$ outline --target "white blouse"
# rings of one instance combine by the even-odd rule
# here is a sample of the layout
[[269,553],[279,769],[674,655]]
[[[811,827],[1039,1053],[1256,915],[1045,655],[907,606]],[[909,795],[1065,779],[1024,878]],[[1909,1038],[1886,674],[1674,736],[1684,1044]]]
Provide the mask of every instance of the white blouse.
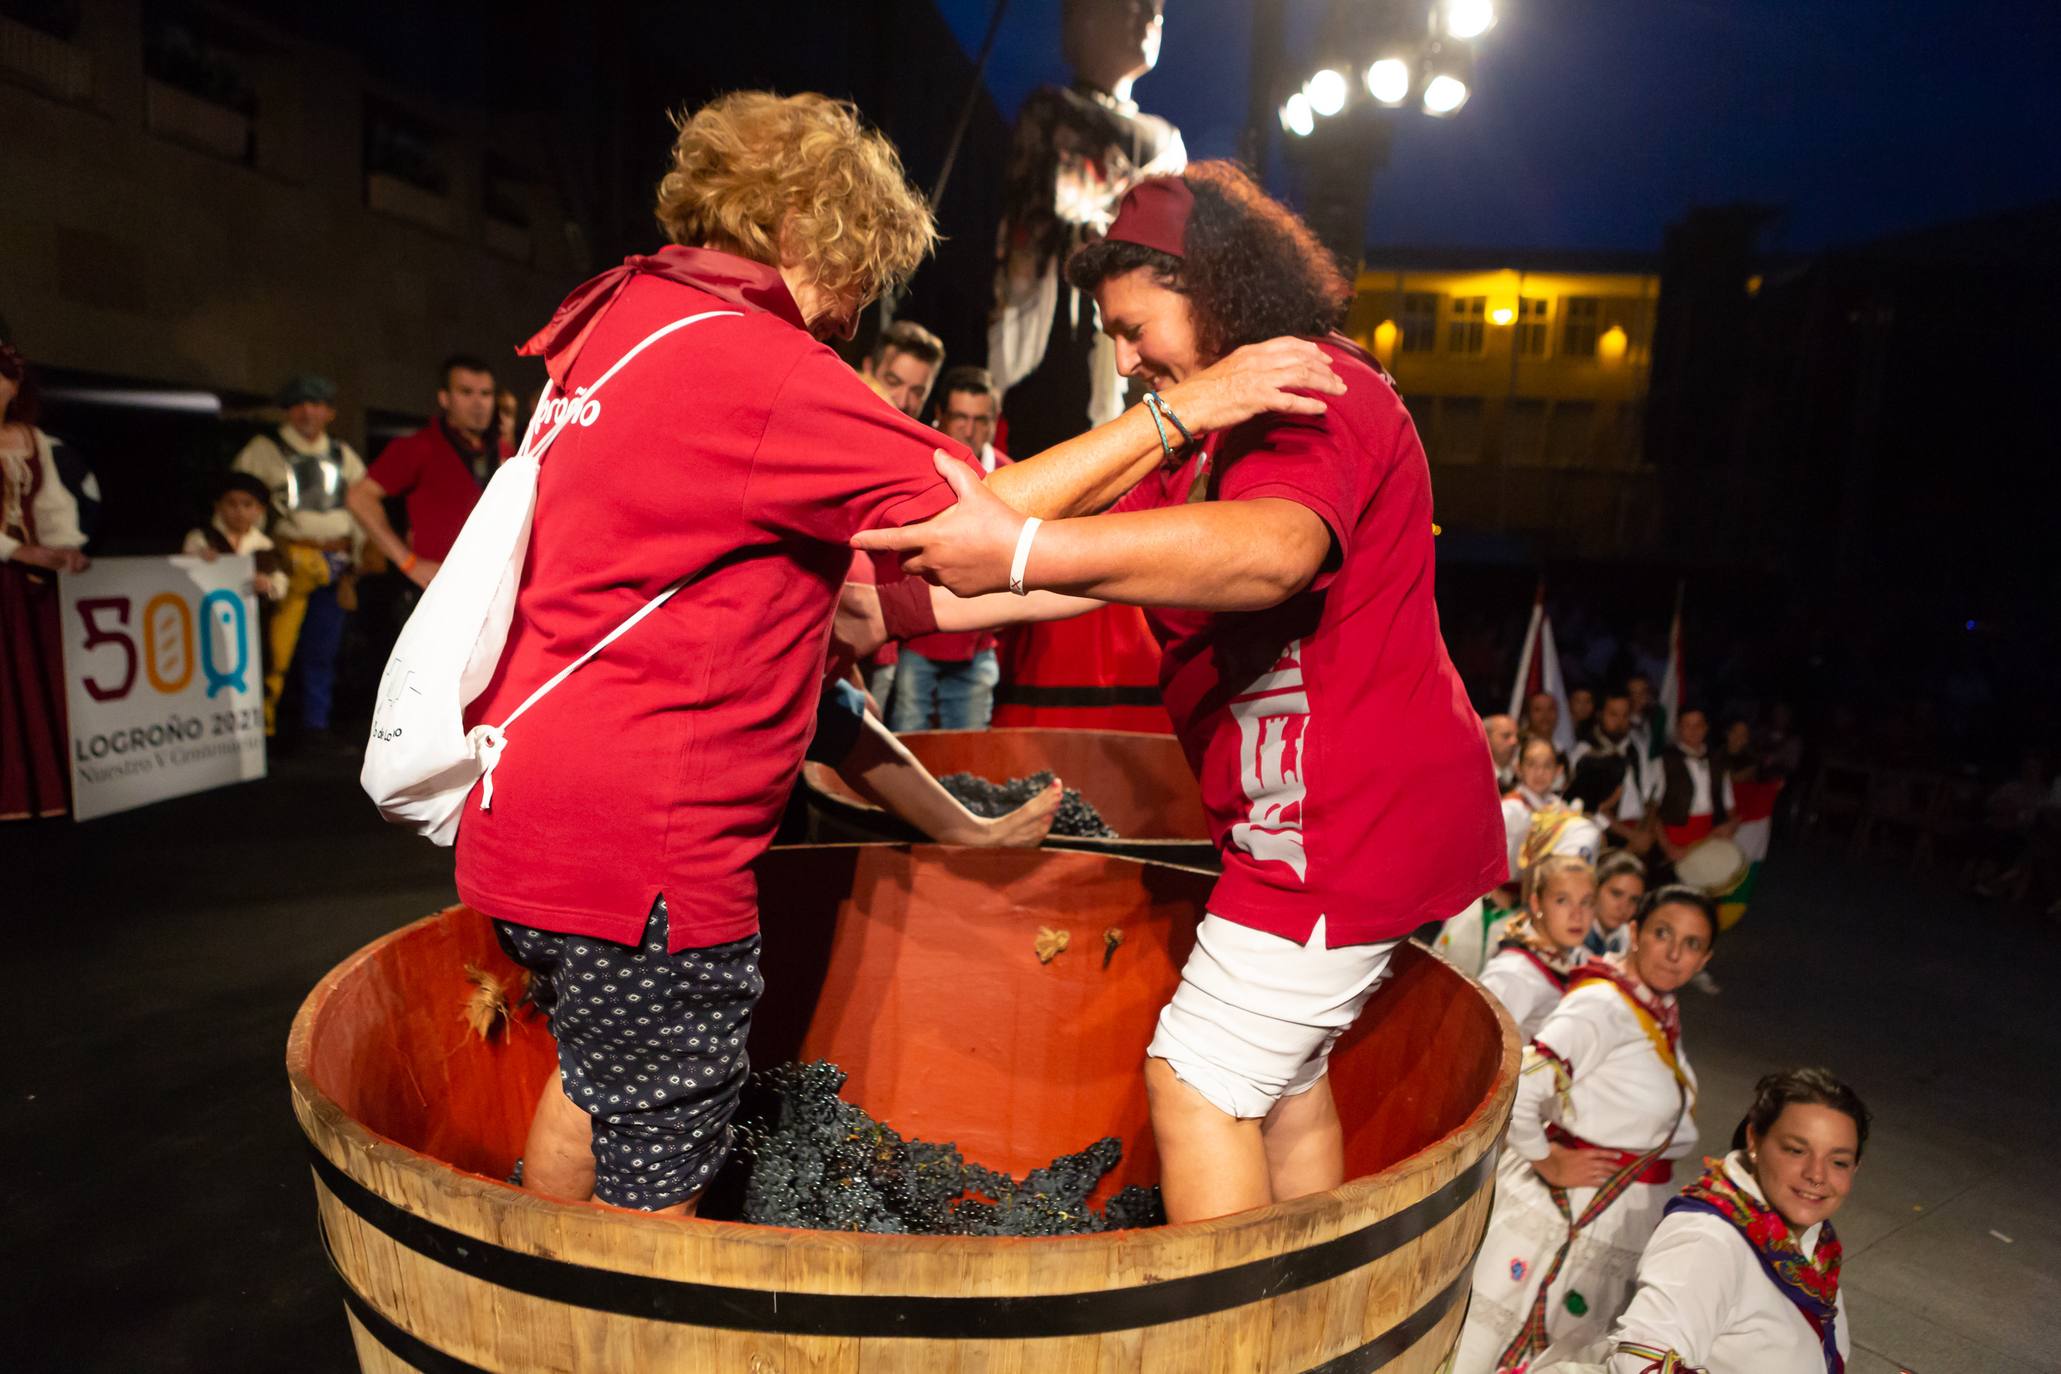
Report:
[[[1520,1042],[1528,1043],[1563,996],[1563,987],[1550,979],[1529,956],[1517,949],[1503,949],[1489,959],[1479,978],[1481,985],[1501,1002],[1517,1024]],[[1587,949],[1578,948],[1566,955],[1571,967],[1588,959]]]
[[[1678,1354],[1688,1366],[1715,1374],[1824,1374],[1826,1366],[1819,1338],[1800,1310],[1770,1281],[1746,1239],[1727,1222],[1703,1212],[1679,1212],[1662,1219],[1641,1258],[1636,1295],[1609,1334],[1609,1374],[1638,1374],[1652,1365],[1650,1357],[1618,1351],[1620,1341]],[[1739,1151],[1725,1158],[1726,1174],[1756,1199],[1765,1200]],[[1837,1346],[1843,1358],[1850,1355],[1851,1341],[1842,1291],[1835,1300]],[[1797,1238],[1806,1256],[1814,1254],[1822,1226],[1812,1226]]]
[[36,478],[31,465],[40,469],[41,481],[27,515],[33,521],[36,544],[46,548],[77,549],[87,543],[80,526],[78,505],[58,473],[49,436],[30,425],[31,446],[27,454],[0,453],[0,562],[10,558],[22,543],[5,532],[10,525],[29,526],[21,506]]
[[1593,1146],[1643,1153],[1665,1138],[1661,1159],[1678,1160],[1693,1152],[1698,1137],[1693,1115],[1696,1079],[1682,1045],[1674,1051],[1687,1083],[1689,1109],[1680,1112],[1676,1081],[1618,988],[1603,980],[1578,984],[1551,1009],[1534,1038],[1570,1066],[1571,1078],[1563,1098],[1557,1073],[1528,1054],[1507,1139],[1512,1150],[1525,1160],[1540,1161],[1550,1153],[1545,1127],[1549,1121]]

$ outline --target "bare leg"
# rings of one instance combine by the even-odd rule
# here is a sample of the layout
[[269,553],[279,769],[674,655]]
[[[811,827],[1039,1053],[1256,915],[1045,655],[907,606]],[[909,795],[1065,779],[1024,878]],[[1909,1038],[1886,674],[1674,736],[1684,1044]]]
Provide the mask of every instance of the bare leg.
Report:
[[1240,1119],[1225,1113],[1180,1079],[1163,1059],[1148,1058],[1145,1071],[1151,1117],[1162,1166],[1161,1187],[1170,1222],[1202,1220],[1268,1204],[1274,1200],[1269,1179],[1268,1159],[1259,1121]]
[[524,1187],[534,1192],[570,1201],[584,1201],[593,1197],[595,1166],[592,1150],[592,1121],[588,1114],[565,1095],[561,1074],[555,1071],[540,1094],[527,1139],[524,1157]]
[[1282,1097],[1262,1123],[1262,1135],[1273,1196],[1278,1202],[1335,1188],[1343,1182],[1342,1127],[1326,1073],[1307,1091]]
[[939,843],[964,845],[1034,847],[1044,841],[1064,795],[1059,781],[1016,811],[991,820],[975,816],[947,792],[912,753],[883,725],[870,715],[865,718],[859,740],[837,771],[854,788]]

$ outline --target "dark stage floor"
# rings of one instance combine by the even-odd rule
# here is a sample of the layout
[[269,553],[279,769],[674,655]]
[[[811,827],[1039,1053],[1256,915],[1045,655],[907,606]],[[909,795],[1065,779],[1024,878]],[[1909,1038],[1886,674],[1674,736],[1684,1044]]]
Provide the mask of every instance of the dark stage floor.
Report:
[[[15,1316],[1,1364],[27,1370],[323,1371],[354,1368],[337,1290],[317,1247],[304,1149],[288,1103],[282,1053],[292,1012],[321,973],[368,939],[452,900],[449,852],[382,825],[355,787],[355,759],[281,760],[272,779],[90,823],[0,827],[0,867],[18,947],[6,963],[5,1015],[15,1060],[0,1119],[18,1189],[0,1253]],[[1859,1374],[1908,1365],[1926,1374],[2053,1370],[2052,1314],[2061,1310],[2061,1201],[2050,1184],[2061,1038],[2052,989],[2061,929],[1963,899],[1946,878],[1793,849],[1770,861],[1760,902],[1718,952],[1719,998],[1687,995],[1685,1042],[1703,1078],[1706,1149],[1730,1133],[1755,1075],[1782,1062],[1823,1061],[1850,1077],[1877,1108],[1877,1135],[1842,1222]]]

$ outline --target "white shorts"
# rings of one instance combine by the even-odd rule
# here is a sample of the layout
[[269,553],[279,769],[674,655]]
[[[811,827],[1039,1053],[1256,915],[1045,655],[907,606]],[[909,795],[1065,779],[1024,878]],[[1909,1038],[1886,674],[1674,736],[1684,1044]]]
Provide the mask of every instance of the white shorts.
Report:
[[1305,945],[1209,914],[1200,924],[1194,949],[1171,1001],[1162,1011],[1147,1056],[1164,1060],[1178,1077],[1220,1110],[1240,1119],[1263,1118],[1282,1097],[1307,1091],[1324,1075],[1332,1045],[1350,1027],[1385,976],[1400,938],[1327,950],[1322,917]]

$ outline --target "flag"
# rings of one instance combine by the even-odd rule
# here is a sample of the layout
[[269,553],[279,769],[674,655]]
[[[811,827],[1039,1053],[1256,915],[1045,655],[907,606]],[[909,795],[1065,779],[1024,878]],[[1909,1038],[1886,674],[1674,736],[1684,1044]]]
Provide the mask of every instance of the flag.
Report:
[[1514,684],[1509,713],[1523,727],[1528,699],[1539,692],[1549,693],[1559,709],[1553,739],[1554,747],[1565,756],[1575,744],[1574,730],[1558,654],[1545,604],[1544,584],[1542,579],[1538,586]]
[[1682,653],[1682,584],[1678,583],[1676,603],[1670,628],[1666,666],[1651,721],[1651,756],[1656,757],[1672,742],[1677,722],[1681,711],[1684,679]]

